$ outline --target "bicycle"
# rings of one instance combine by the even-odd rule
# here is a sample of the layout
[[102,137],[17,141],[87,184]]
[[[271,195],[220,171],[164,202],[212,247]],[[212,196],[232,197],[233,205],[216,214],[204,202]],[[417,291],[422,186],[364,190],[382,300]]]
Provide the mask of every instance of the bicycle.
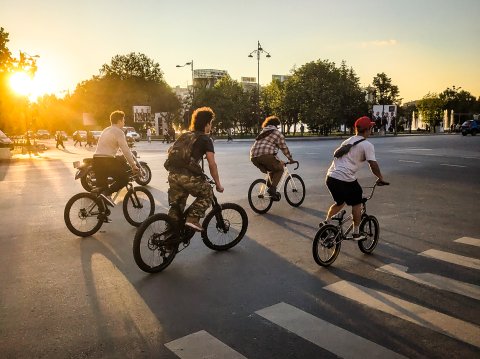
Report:
[[[347,236],[353,228],[353,220],[350,224],[346,231],[344,231],[344,224],[354,219],[351,214],[344,219],[347,210],[343,209],[338,213],[330,218],[336,220],[339,224],[320,224],[320,228],[317,232],[313,241],[312,252],[315,262],[320,265],[326,267],[332,264],[338,256],[340,251],[342,241],[347,240],[354,240]],[[375,216],[367,214],[367,209],[366,204],[373,196],[376,186],[381,186],[388,185],[388,183],[377,181],[373,187],[364,187],[371,188],[370,196],[362,198],[362,203],[361,220],[359,228],[360,233],[365,235],[366,239],[357,242],[360,250],[366,254],[371,254],[378,243],[380,231],[380,226],[378,220]]]
[[[158,213],[148,218],[137,230],[133,244],[133,255],[136,263],[140,269],[148,273],[159,273],[171,264],[177,253],[185,249],[196,232],[192,228],[185,225],[187,209],[184,213],[183,219],[177,224],[166,213]],[[202,240],[207,247],[213,250],[220,251],[228,250],[238,244],[245,235],[248,225],[248,217],[246,211],[239,205],[232,203],[219,203],[214,193],[212,208],[206,215],[202,224],[203,230],[201,234]],[[207,177],[207,180],[213,187],[216,183]]]
[[[83,237],[91,236],[98,231],[111,213],[105,200],[100,194],[104,188],[96,187],[90,192],[82,192],[75,195],[67,202],[64,212],[64,218],[67,228],[74,234]],[[155,208],[155,202],[153,196],[149,190],[141,186],[134,187],[132,184],[136,177],[130,169],[129,174],[129,181],[125,186],[127,192],[123,200],[123,213],[127,221],[133,226],[137,227],[150,216],[154,214]],[[113,201],[115,201],[119,195],[120,190],[116,192]]]
[[[297,174],[291,174],[287,167],[288,164],[294,164],[298,165],[293,169],[298,170],[299,164],[297,160],[284,164],[284,172],[278,184],[277,188],[283,188],[286,200],[291,206],[296,207],[300,206],[303,202],[305,198],[305,185],[303,179]],[[268,212],[272,205],[274,200],[271,195],[267,191],[268,187],[267,184],[271,182],[269,174],[267,173],[264,179],[256,179],[250,186],[248,192],[248,199],[250,206],[255,213],[262,214]]]

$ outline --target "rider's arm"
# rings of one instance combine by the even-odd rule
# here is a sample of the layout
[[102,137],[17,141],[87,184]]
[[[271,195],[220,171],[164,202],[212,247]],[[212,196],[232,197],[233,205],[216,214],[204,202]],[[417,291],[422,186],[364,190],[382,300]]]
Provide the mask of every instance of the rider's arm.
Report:
[[217,165],[215,159],[215,153],[213,152],[207,151],[206,154],[206,158],[209,166],[209,170],[212,177],[215,182],[217,191],[219,192],[223,192],[224,188],[222,186],[220,182]]
[[382,174],[381,174],[379,166],[377,162],[375,161],[370,161],[372,160],[368,161],[369,166],[372,172],[380,181],[384,182],[384,180]]
[[287,145],[286,144],[284,136],[279,132],[278,134],[279,134],[277,142],[277,145],[278,147],[288,159],[291,163],[293,160],[293,158],[291,154]]
[[133,155],[130,150],[127,143],[125,133],[124,135],[122,130],[122,133],[117,135],[117,138],[118,144],[123,154],[134,171],[139,169],[138,168],[134,160]]

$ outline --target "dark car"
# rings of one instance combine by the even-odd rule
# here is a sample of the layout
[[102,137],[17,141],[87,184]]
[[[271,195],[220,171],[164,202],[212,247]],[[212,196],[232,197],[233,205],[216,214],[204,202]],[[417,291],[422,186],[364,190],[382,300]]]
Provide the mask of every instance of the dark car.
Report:
[[51,136],[49,131],[47,130],[38,130],[35,135],[36,138],[39,139],[49,139]]
[[480,124],[478,120],[466,120],[461,126],[461,132],[463,136],[467,136],[465,135],[470,134],[473,136],[475,136],[480,130]]

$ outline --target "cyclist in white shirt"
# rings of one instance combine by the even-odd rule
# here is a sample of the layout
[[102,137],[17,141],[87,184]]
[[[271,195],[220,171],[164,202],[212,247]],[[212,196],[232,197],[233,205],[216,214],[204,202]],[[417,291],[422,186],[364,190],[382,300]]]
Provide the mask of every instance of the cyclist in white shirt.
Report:
[[[93,167],[96,177],[97,183],[97,187],[101,187],[106,188],[101,195],[110,205],[114,206],[114,203],[110,197],[112,193],[116,192],[122,188],[128,183],[129,179],[127,172],[129,168],[122,157],[116,157],[117,151],[120,149],[134,173],[139,171],[126,140],[125,134],[122,129],[125,124],[125,114],[121,111],[113,111],[110,116],[111,125],[103,130],[98,141],[96,151],[93,157]],[[114,182],[109,188],[108,186],[108,177],[112,177]]]
[[362,189],[357,180],[356,173],[363,162],[367,161],[373,174],[378,178],[378,182],[389,184],[384,181],[378,164],[375,157],[375,152],[373,144],[366,140],[370,135],[372,126],[376,123],[371,121],[369,117],[365,116],[356,120],[354,124],[356,135],[349,138],[342,143],[342,145],[351,144],[353,145],[346,154],[338,158],[334,158],[330,167],[327,172],[326,180],[326,184],[335,202],[328,210],[326,220],[321,225],[330,221],[331,217],[338,213],[346,204],[352,207],[352,212],[354,228],[353,237],[354,240],[362,240],[366,238],[359,233],[359,228],[361,217]]

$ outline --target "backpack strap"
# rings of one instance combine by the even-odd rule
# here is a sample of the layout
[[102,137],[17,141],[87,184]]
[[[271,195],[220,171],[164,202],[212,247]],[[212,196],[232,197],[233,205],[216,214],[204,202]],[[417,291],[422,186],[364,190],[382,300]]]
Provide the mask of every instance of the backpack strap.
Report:
[[353,143],[352,146],[354,146],[363,141],[367,139],[363,138]]
[[256,138],[257,141],[263,139],[267,137],[276,130],[274,129],[270,129],[272,130],[268,130],[259,134]]

